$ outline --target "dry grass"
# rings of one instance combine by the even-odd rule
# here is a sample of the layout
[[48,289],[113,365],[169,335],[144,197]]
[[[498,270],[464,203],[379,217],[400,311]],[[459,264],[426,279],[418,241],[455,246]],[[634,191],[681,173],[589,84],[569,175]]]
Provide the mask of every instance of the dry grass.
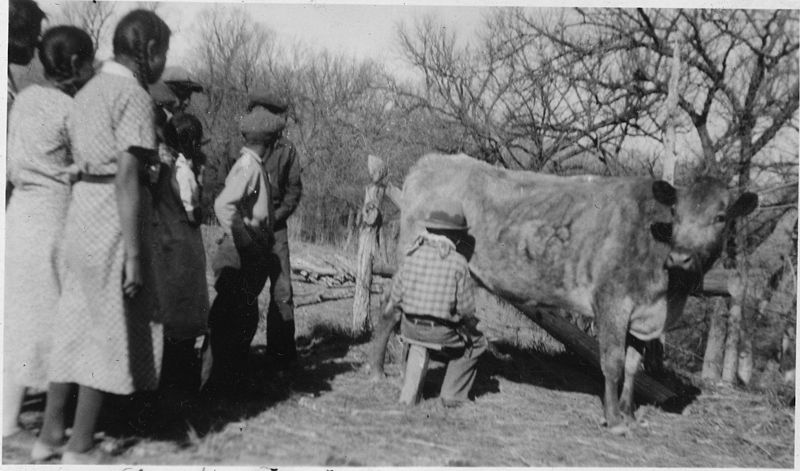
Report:
[[[602,425],[600,377],[546,335],[493,299],[479,296],[479,308],[485,333],[497,342],[498,356],[485,355],[480,362],[474,402],[460,409],[443,409],[436,398],[444,370],[437,364],[428,376],[422,404],[409,409],[396,404],[402,375],[397,361],[387,364],[387,380],[372,383],[362,369],[370,347],[365,338],[355,338],[348,332],[351,304],[346,300],[298,308],[296,329],[301,343],[314,346],[301,359],[302,372],[283,377],[264,369],[259,347],[264,343],[263,324],[253,345],[251,385],[235,400],[208,401],[186,414],[192,428],[179,439],[158,438],[148,429],[110,431],[106,442],[119,444],[117,463],[152,465],[265,465],[362,466],[400,465],[421,466],[655,466],[688,467],[792,467],[794,454],[794,408],[765,394],[708,386],[693,402],[673,413],[648,404],[638,409],[639,427],[627,437],[611,436]],[[4,463],[24,462],[26,449],[5,446]],[[29,409],[28,427],[34,431],[40,424],[41,403]],[[309,288],[297,283],[298,292]]]

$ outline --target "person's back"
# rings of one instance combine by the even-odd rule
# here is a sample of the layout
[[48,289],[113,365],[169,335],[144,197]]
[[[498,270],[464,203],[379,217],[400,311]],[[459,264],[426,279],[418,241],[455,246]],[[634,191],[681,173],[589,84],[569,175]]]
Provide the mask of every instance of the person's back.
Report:
[[472,289],[468,284],[469,274],[467,260],[457,252],[455,244],[445,236],[431,233],[427,233],[420,236],[407,252],[398,278],[395,282],[403,295],[398,298],[399,306],[404,313],[431,316],[451,322],[459,322],[464,312],[470,315],[475,312]]

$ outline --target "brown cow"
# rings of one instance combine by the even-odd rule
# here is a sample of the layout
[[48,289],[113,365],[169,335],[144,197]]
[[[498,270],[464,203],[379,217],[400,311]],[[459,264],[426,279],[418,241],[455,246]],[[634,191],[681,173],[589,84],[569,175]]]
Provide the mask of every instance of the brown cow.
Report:
[[[733,203],[724,184],[709,178],[698,179],[690,188],[676,189],[666,182],[636,177],[607,177],[589,176],[565,177],[496,168],[464,155],[430,155],[423,156],[408,173],[403,189],[399,250],[403,250],[422,228],[419,223],[425,216],[428,202],[441,197],[460,199],[475,243],[469,266],[476,281],[525,312],[533,312],[535,307],[560,307],[595,318],[600,348],[600,361],[605,380],[604,407],[606,422],[613,433],[624,433],[633,422],[633,378],[640,364],[643,342],[655,339],[681,314],[688,296],[720,254],[725,230],[731,219],[748,214],[758,205],[757,195],[747,192]],[[378,322],[370,368],[375,376],[382,376],[386,344],[398,315],[387,311]],[[622,393],[617,397],[618,385],[625,371]]]

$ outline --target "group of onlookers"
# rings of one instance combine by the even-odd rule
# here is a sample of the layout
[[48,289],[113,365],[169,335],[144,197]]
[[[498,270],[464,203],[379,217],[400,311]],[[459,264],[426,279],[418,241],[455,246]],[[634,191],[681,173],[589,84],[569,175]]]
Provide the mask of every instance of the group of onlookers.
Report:
[[198,338],[208,338],[202,353],[213,365],[204,388],[214,395],[240,387],[259,315],[257,297],[270,279],[270,301],[267,318],[267,348],[279,368],[295,366],[294,319],[286,221],[298,205],[302,190],[298,157],[293,145],[283,136],[289,105],[281,96],[268,92],[251,93],[239,127],[246,142],[213,207],[224,233],[211,263],[216,275],[216,297],[209,307],[205,254],[200,225],[208,216],[202,213],[203,132],[200,120],[185,110],[191,94],[204,89],[182,68],[163,78],[171,30],[153,11],[133,10],[120,19],[113,34],[113,58],[95,70],[95,46],[87,33],[73,26],[55,26],[40,34],[44,14],[33,0],[9,1],[9,63],[23,65],[31,62],[37,49],[46,81],[18,91],[9,68],[4,353],[4,438],[20,433],[18,419],[27,387],[47,391],[43,426],[30,451],[34,462],[60,457],[63,464],[94,463],[105,458],[93,439],[106,394],[124,395],[165,387],[191,396],[201,384]]

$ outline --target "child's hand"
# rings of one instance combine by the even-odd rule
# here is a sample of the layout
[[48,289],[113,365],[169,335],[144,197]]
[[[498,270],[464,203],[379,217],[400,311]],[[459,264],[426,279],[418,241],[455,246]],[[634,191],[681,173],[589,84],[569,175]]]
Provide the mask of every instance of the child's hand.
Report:
[[133,298],[140,290],[142,283],[141,269],[138,257],[134,256],[132,257],[126,257],[124,264],[123,281],[123,294],[129,298]]

